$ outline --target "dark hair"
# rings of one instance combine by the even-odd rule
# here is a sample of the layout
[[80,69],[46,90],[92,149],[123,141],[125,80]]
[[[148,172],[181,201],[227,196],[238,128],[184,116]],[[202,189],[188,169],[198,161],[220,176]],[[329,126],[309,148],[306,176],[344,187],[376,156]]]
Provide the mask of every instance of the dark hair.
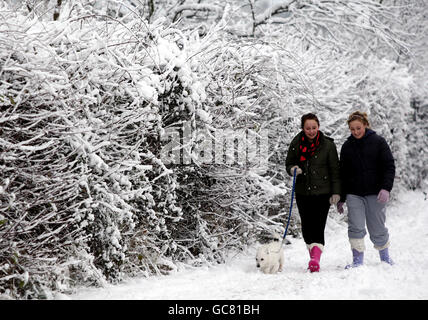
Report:
[[318,118],[315,114],[311,113],[308,113],[304,115],[301,118],[301,126],[302,130],[304,127],[304,123],[305,125],[306,120],[315,120],[317,123],[319,127],[320,125],[320,123]]

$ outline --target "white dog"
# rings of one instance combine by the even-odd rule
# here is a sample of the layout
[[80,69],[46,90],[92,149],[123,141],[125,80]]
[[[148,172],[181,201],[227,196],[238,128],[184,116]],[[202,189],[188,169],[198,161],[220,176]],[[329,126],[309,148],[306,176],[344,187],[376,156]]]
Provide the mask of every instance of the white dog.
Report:
[[284,261],[284,254],[283,249],[281,245],[281,241],[276,241],[270,242],[262,245],[258,248],[256,256],[256,260],[257,266],[263,273],[267,274],[271,274],[281,272],[283,267]]

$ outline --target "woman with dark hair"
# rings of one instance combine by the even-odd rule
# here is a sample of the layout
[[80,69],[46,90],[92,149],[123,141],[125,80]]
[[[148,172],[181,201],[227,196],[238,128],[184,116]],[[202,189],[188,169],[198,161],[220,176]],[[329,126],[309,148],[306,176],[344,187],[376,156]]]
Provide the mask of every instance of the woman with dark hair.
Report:
[[320,258],[325,246],[324,232],[329,209],[331,204],[336,205],[340,199],[341,188],[340,183],[339,161],[336,146],[332,138],[326,136],[319,130],[320,126],[320,122],[316,115],[311,112],[302,116],[301,121],[301,127],[302,131],[297,134],[291,142],[289,148],[286,159],[286,169],[288,174],[293,175],[295,169],[297,174],[295,187],[296,201],[300,217],[303,237],[308,249],[310,258],[308,269],[312,272],[318,272],[320,268]]

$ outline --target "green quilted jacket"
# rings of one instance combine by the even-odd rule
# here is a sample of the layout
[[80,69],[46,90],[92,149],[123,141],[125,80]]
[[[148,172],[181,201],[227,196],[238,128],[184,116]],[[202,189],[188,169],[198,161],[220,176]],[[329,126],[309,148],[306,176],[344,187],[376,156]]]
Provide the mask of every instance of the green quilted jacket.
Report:
[[340,194],[341,190],[338,153],[333,139],[324,135],[321,131],[320,134],[320,144],[314,155],[309,159],[303,162],[299,162],[299,144],[304,131],[301,131],[292,141],[290,144],[286,159],[286,169],[288,174],[291,175],[290,170],[294,165],[298,165],[303,170],[302,174],[298,175],[296,179],[295,194],[309,195]]

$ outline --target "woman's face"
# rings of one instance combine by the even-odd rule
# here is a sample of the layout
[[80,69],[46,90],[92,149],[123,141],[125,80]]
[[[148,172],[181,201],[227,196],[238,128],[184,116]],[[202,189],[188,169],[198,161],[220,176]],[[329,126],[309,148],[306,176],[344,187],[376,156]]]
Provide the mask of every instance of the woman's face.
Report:
[[360,139],[364,136],[367,126],[360,121],[359,120],[355,120],[349,123],[349,128],[351,132],[351,133],[356,139]]
[[318,124],[315,120],[309,119],[305,121],[304,125],[303,130],[306,136],[311,140],[313,140],[316,136],[318,132],[319,128]]

